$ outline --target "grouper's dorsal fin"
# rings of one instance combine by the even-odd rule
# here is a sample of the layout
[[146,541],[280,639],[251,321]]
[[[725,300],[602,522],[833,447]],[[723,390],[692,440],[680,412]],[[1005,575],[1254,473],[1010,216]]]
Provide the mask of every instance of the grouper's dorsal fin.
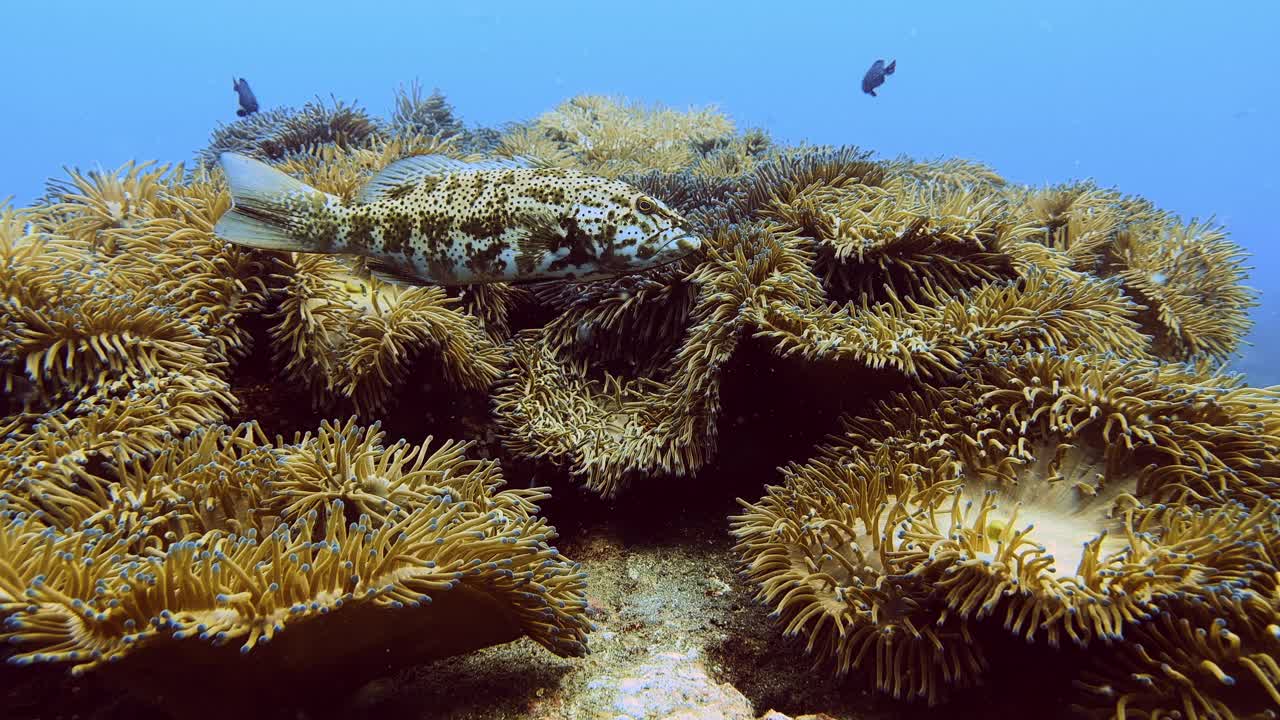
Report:
[[493,158],[469,162],[442,155],[421,155],[400,159],[388,165],[363,187],[357,197],[358,203],[367,203],[398,196],[412,189],[428,178],[459,172],[500,169],[517,169],[530,167],[529,161],[522,159]]

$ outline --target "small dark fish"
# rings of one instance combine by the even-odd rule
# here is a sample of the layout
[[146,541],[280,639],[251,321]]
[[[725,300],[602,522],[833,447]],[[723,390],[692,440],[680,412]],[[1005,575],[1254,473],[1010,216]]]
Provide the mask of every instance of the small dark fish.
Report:
[[258,111],[259,107],[257,99],[244,78],[239,78],[238,80],[233,77],[233,90],[237,92],[240,107],[236,112],[237,116],[244,117]]
[[876,94],[875,89],[884,83],[886,76],[893,74],[896,68],[896,60],[891,61],[886,65],[883,60],[877,59],[863,77],[861,87],[864,92],[874,97]]

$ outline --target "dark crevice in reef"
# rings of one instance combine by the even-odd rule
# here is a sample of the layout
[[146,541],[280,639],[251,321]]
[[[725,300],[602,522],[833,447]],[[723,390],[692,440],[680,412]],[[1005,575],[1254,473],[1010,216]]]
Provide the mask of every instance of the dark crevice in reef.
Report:
[[568,477],[562,469],[539,462],[503,462],[508,482],[519,486],[544,485],[552,487],[552,498],[542,502],[543,513],[567,541],[606,520],[623,542],[644,544],[664,541],[677,528],[699,527],[728,536],[728,517],[741,509],[735,498],[757,498],[767,484],[779,482],[777,468],[792,462],[803,462],[828,433],[841,413],[853,412],[906,387],[906,382],[889,373],[799,362],[776,357],[763,342],[748,338],[741,343],[723,377],[717,452],[708,464],[690,477],[653,476],[635,478],[617,498],[601,498]]

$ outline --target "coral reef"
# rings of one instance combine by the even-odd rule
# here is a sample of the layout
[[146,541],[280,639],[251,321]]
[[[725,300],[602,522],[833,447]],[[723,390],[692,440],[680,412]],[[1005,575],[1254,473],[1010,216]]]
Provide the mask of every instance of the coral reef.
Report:
[[460,299],[447,297],[442,288],[392,286],[367,275],[357,276],[357,269],[326,255],[294,255],[274,277],[284,286],[284,297],[268,318],[274,322],[269,329],[278,362],[287,377],[312,389],[321,405],[332,405],[333,400],[348,400],[361,416],[376,413],[387,405],[394,390],[403,385],[418,352],[428,348],[438,355],[444,375],[451,383],[465,389],[483,391],[498,378],[505,359],[477,317],[459,310]]
[[[1177,608],[1206,593],[1244,599],[1273,593],[1276,565],[1265,544],[1274,543],[1280,498],[1275,486],[1280,450],[1274,423],[1280,415],[1280,394],[1193,371],[1191,367],[1079,354],[1068,356],[1039,352],[998,358],[971,366],[965,383],[898,396],[867,416],[846,418],[845,431],[818,450],[812,461],[787,467],[783,483],[732,520],[748,576],[760,585],[759,596],[785,618],[787,633],[808,635],[810,647],[842,673],[863,668],[882,692],[941,701],[941,692],[982,677],[977,625],[988,621],[1030,642],[1131,645],[1132,637],[1164,636],[1152,622],[1189,622]],[[1274,693],[1274,677],[1263,671],[1263,680]]]
[[235,152],[264,160],[279,160],[291,154],[330,144],[342,147],[359,147],[382,134],[381,124],[357,105],[349,105],[333,97],[331,107],[318,98],[299,109],[281,108],[252,114],[229,124],[222,125],[214,132],[209,145],[200,154],[199,159],[205,167],[214,167],[221,152]]
[[390,137],[398,137],[418,135],[435,137],[449,141],[452,146],[466,153],[489,154],[495,151],[501,141],[502,133],[494,128],[477,127],[469,128],[455,115],[454,107],[437,88],[424,98],[419,84],[416,80],[407,88],[399,88],[396,93],[396,107],[390,119],[388,129]]
[[711,108],[683,113],[662,107],[647,108],[642,105],[608,97],[585,95],[573,98],[544,114],[527,127],[514,128],[502,138],[498,149],[502,154],[534,157],[553,165],[581,170],[609,177],[616,177],[625,173],[653,170],[675,171],[687,168],[698,158],[708,155],[730,142],[734,134],[734,126],[729,118]]
[[[707,593],[753,595],[834,686],[935,706],[985,692],[1017,658],[1048,648],[1061,655],[1062,700],[1093,716],[1254,717],[1280,706],[1280,544],[1280,388],[1252,388],[1220,368],[1239,350],[1256,294],[1244,285],[1243,253],[1214,222],[1185,222],[1145,201],[1086,183],[1028,189],[971,160],[879,159],[857,147],[786,146],[711,109],[682,112],[597,96],[574,97],[534,120],[497,130],[465,126],[443,94],[400,89],[389,120],[338,101],[261,112],[217,129],[192,168],[131,163],[111,172],[69,172],[32,208],[0,207],[0,613],[9,663],[24,671],[51,664],[132,692],[178,717],[278,709],[331,713],[364,683],[416,665],[523,638],[558,657],[583,655],[594,616],[584,569],[555,549],[551,520],[582,523],[574,514],[684,518],[720,534],[719,569],[742,580]],[[405,156],[498,154],[625,179],[680,211],[705,239],[700,253],[645,273],[601,281],[448,289],[384,284],[357,258],[255,251],[224,243],[211,230],[231,202],[214,159],[227,149],[251,155],[348,202],[377,171]],[[688,499],[706,493],[723,501],[760,492],[728,518]],[[220,692],[195,698],[181,680],[197,667]],[[699,679],[748,714],[752,704],[710,675]]]
[[[152,458],[131,458],[118,449],[110,463],[90,464],[69,484],[38,466],[17,472],[5,492],[4,529],[0,541],[0,605],[9,611],[2,637],[18,650],[12,662],[68,662],[75,673],[104,668],[137,692],[157,692],[178,715],[217,716],[269,702],[316,702],[313,683],[321,676],[330,692],[355,688],[365,679],[356,668],[422,661],[528,635],[560,654],[580,654],[586,627],[582,574],[547,543],[555,532],[534,515],[543,490],[500,490],[502,475],[493,461],[467,461],[464,446],[385,445],[383,433],[349,422],[271,445],[255,426],[203,428],[163,443]],[[215,700],[176,695],[171,690],[192,665],[218,668],[224,689]]]
[[1209,221],[1193,220],[1187,224],[1139,198],[1129,197],[1085,183],[1037,190],[1018,189],[1010,191],[1037,228],[1036,240],[1066,253],[1074,269],[1121,279],[1127,292],[1145,307],[1141,318],[1145,331],[1152,336],[1155,354],[1166,359],[1228,361],[1239,349],[1241,339],[1249,330],[1248,310],[1256,306],[1256,293],[1242,284],[1246,276],[1243,250],[1227,239],[1225,229]]

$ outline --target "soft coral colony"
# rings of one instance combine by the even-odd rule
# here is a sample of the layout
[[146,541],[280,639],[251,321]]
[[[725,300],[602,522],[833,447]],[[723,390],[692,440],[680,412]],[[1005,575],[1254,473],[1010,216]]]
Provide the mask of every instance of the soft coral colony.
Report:
[[[854,148],[783,146],[711,109],[683,113],[586,95],[502,132],[464,127],[439,95],[423,98],[414,87],[385,122],[340,102],[258,114],[219,129],[194,169],[126,165],[115,172],[71,173],[32,208],[5,208],[0,221],[0,375],[5,385],[0,598],[12,663],[57,663],[162,687],[196,663],[225,677],[227,708],[263,693],[288,693],[290,678],[329,672],[335,693],[374,673],[527,635],[559,655],[583,652],[588,630],[584,573],[550,544],[556,533],[537,513],[546,489],[504,489],[502,460],[546,462],[607,497],[654,476],[698,476],[724,451],[725,376],[751,346],[829,377],[879,378],[893,393],[839,383],[844,417],[824,441],[730,521],[746,580],[825,669],[893,696],[935,702],[987,678],[990,628],[1036,643],[1090,648],[1074,682],[1076,704],[1096,715],[1248,717],[1280,707],[1280,436],[1280,394],[1220,372],[1249,327],[1242,252],[1212,223],[1184,222],[1142,200],[1084,182],[1049,188],[1014,187],[989,168],[966,161],[877,160]],[[213,160],[221,149],[253,155],[326,192],[351,200],[376,170],[411,154],[518,156],[631,182],[682,212],[704,236],[701,253],[651,272],[586,284],[487,285],[458,290],[385,284],[345,257],[259,252],[223,243],[211,230],[230,200]],[[487,460],[469,440],[390,441],[376,422],[424,371],[445,381],[444,392],[487,396],[492,411],[453,434],[496,437]],[[292,438],[269,438],[242,399],[237,380],[257,337],[278,373],[311,393],[318,409],[348,416]],[[767,413],[776,396],[757,383],[742,405]]]

